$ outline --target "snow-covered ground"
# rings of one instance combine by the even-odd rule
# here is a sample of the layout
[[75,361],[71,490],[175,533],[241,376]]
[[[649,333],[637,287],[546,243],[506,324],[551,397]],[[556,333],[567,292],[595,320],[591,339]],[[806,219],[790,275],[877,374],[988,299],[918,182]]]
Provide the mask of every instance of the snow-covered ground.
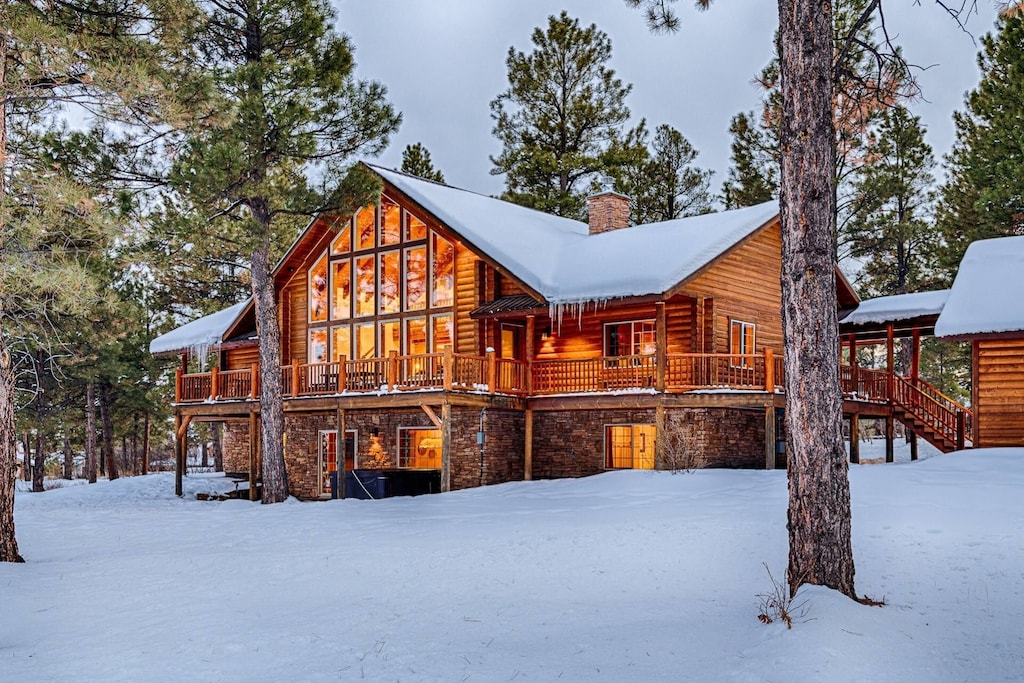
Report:
[[786,563],[786,478],[782,471],[616,472],[579,480],[524,482],[420,498],[261,505],[241,501],[199,502],[193,494],[233,486],[215,475],[190,475],[183,500],[173,497],[173,474],[158,474],[16,496],[16,521],[24,565],[0,565],[0,681],[316,681],[1012,681],[1024,679],[1024,450],[1001,449],[937,456],[917,462],[851,467],[858,590],[887,604],[868,608],[821,588],[803,588],[794,629],[758,622],[759,595],[772,589],[763,562],[780,579]]

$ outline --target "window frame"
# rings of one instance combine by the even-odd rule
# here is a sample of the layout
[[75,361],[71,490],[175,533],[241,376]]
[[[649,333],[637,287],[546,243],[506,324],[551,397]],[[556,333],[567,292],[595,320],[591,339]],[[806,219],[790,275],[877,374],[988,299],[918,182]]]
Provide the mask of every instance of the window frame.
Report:
[[441,462],[443,455],[439,452],[437,456],[438,463],[438,467],[413,467],[403,463],[408,463],[407,444],[403,439],[403,435],[413,431],[436,432],[439,439],[442,437],[440,429],[432,425],[428,426],[424,425],[413,425],[411,426],[398,426],[396,429],[396,442],[397,444],[395,462],[395,467],[399,469],[416,470],[436,470],[441,468]]
[[[737,368],[750,369],[754,368],[753,358],[748,357],[756,354],[756,323],[730,318],[729,323],[729,349],[730,365]],[[746,351],[747,339],[746,330],[750,331],[749,343],[751,348]],[[734,350],[734,345],[737,339],[737,327],[739,333],[738,342],[738,348]]]
[[[653,423],[607,423],[602,426],[604,465],[605,470],[649,469],[654,470],[657,466],[657,426]],[[628,428],[630,432],[630,467],[615,466],[611,448],[613,444],[611,430],[617,428]],[[635,463],[639,461],[634,434],[638,433],[638,428],[643,428],[653,430],[654,437],[652,441],[649,461],[651,467],[637,467]],[[646,437],[646,432],[639,432],[642,437]],[[646,452],[646,444],[642,450]]]

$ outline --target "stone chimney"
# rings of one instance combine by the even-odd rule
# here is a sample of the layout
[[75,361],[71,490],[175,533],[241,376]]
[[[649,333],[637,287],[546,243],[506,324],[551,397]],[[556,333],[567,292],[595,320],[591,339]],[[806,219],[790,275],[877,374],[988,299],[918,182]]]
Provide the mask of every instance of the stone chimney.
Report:
[[588,198],[588,213],[589,233],[593,235],[630,226],[629,225],[631,200],[628,196],[609,190],[605,190]]

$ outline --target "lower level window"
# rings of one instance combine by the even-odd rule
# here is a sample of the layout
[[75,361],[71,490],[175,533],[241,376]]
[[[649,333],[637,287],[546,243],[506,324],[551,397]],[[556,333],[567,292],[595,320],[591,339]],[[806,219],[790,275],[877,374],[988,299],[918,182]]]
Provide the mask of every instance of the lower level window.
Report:
[[653,469],[655,465],[655,425],[634,424],[632,425],[606,425],[605,430],[605,441],[606,469]]
[[398,467],[414,469],[441,469],[441,431],[433,428],[399,428],[399,444]]

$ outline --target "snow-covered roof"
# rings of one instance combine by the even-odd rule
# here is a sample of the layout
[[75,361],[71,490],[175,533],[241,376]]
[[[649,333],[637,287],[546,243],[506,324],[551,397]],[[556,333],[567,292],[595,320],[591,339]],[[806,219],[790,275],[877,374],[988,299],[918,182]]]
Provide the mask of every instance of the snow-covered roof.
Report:
[[840,321],[845,325],[878,324],[910,319],[922,316],[935,315],[941,313],[951,290],[942,290],[887,296],[864,300],[852,311]]
[[247,300],[188,323],[152,340],[150,344],[150,354],[156,354],[188,351],[197,357],[204,357],[208,348],[223,341],[224,334],[249,302]]
[[592,302],[615,298],[664,293],[698,271],[722,253],[773,219],[779,212],[775,202],[730,211],[626,228],[590,236],[587,223],[558,217],[490,197],[371,165],[374,171],[553,304]]
[[977,241],[969,245],[961,262],[948,300],[935,326],[936,337],[949,337],[1024,331],[1024,235]]

